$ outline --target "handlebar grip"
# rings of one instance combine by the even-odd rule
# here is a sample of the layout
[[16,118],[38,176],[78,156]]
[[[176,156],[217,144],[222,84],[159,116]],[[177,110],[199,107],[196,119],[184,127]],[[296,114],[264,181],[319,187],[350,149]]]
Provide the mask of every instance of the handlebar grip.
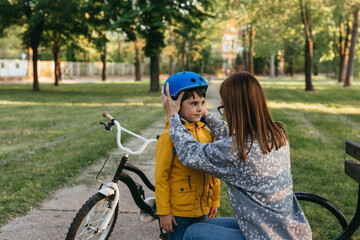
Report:
[[106,112],[104,112],[103,115],[104,117],[111,121],[113,118],[111,115]]

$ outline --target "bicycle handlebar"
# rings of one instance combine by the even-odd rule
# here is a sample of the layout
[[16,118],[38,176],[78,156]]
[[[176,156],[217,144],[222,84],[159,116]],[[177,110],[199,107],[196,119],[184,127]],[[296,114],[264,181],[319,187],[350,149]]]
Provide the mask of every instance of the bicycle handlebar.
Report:
[[111,115],[106,112],[104,112],[103,115],[104,117],[111,121],[113,118]]
[[[122,150],[129,154],[136,155],[142,153],[149,143],[153,142],[157,142],[157,139],[147,139],[136,134],[130,131],[123,127],[121,127],[119,122],[109,114],[105,112],[104,111],[103,116],[111,121],[115,124],[117,128],[117,132],[116,137],[118,147]],[[121,143],[121,131],[124,131],[140,139],[144,142],[142,146],[139,149],[135,150],[134,151],[128,148],[124,147]]]

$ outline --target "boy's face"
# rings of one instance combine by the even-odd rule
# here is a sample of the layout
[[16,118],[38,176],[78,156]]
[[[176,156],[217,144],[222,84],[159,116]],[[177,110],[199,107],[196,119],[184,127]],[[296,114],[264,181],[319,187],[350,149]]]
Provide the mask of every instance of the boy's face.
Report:
[[184,118],[190,122],[199,122],[204,113],[206,109],[206,101],[204,97],[200,97],[195,91],[194,93],[194,97],[195,98],[191,97],[185,100],[184,101],[181,106],[180,111],[180,116]]

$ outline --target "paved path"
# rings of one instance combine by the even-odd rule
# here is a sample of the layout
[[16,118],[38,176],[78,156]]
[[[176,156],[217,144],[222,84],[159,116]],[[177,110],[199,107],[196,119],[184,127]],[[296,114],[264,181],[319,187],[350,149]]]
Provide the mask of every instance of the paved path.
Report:
[[[0,228],[0,239],[3,240],[50,240],[64,239],[71,222],[79,208],[85,203],[87,199],[97,192],[99,185],[94,179],[99,169],[101,168],[103,159],[97,164],[90,167],[79,176],[73,179],[74,185],[59,190],[52,196],[41,204],[41,206],[28,212],[25,216],[17,217],[7,224]],[[119,216],[110,239],[139,239],[146,240],[159,239],[159,229],[157,220],[151,223],[143,223],[137,219],[137,207],[133,201],[129,189],[122,183],[118,183],[121,190]],[[155,144],[151,144],[140,156],[129,156],[129,162],[144,171],[153,183],[154,181],[154,168]],[[213,81],[208,90],[207,102],[209,110],[217,114],[216,107],[221,104],[218,95],[218,81]],[[117,165],[117,161],[121,156],[120,150],[114,152],[104,170],[104,174],[99,178],[106,182],[110,181]],[[163,132],[165,127],[164,120],[164,116],[139,134],[148,138],[154,138]],[[124,145],[131,148],[138,146],[138,142],[132,139]],[[154,196],[154,194],[144,186],[146,193],[146,197]],[[134,179],[139,179],[135,175]],[[141,183],[141,180],[136,181]]]

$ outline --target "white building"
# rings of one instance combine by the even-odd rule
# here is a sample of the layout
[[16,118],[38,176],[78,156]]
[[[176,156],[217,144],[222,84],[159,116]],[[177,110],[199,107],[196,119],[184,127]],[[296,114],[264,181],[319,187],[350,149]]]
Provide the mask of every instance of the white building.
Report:
[[0,78],[3,77],[25,77],[27,76],[28,64],[28,60],[14,60],[0,59]]

